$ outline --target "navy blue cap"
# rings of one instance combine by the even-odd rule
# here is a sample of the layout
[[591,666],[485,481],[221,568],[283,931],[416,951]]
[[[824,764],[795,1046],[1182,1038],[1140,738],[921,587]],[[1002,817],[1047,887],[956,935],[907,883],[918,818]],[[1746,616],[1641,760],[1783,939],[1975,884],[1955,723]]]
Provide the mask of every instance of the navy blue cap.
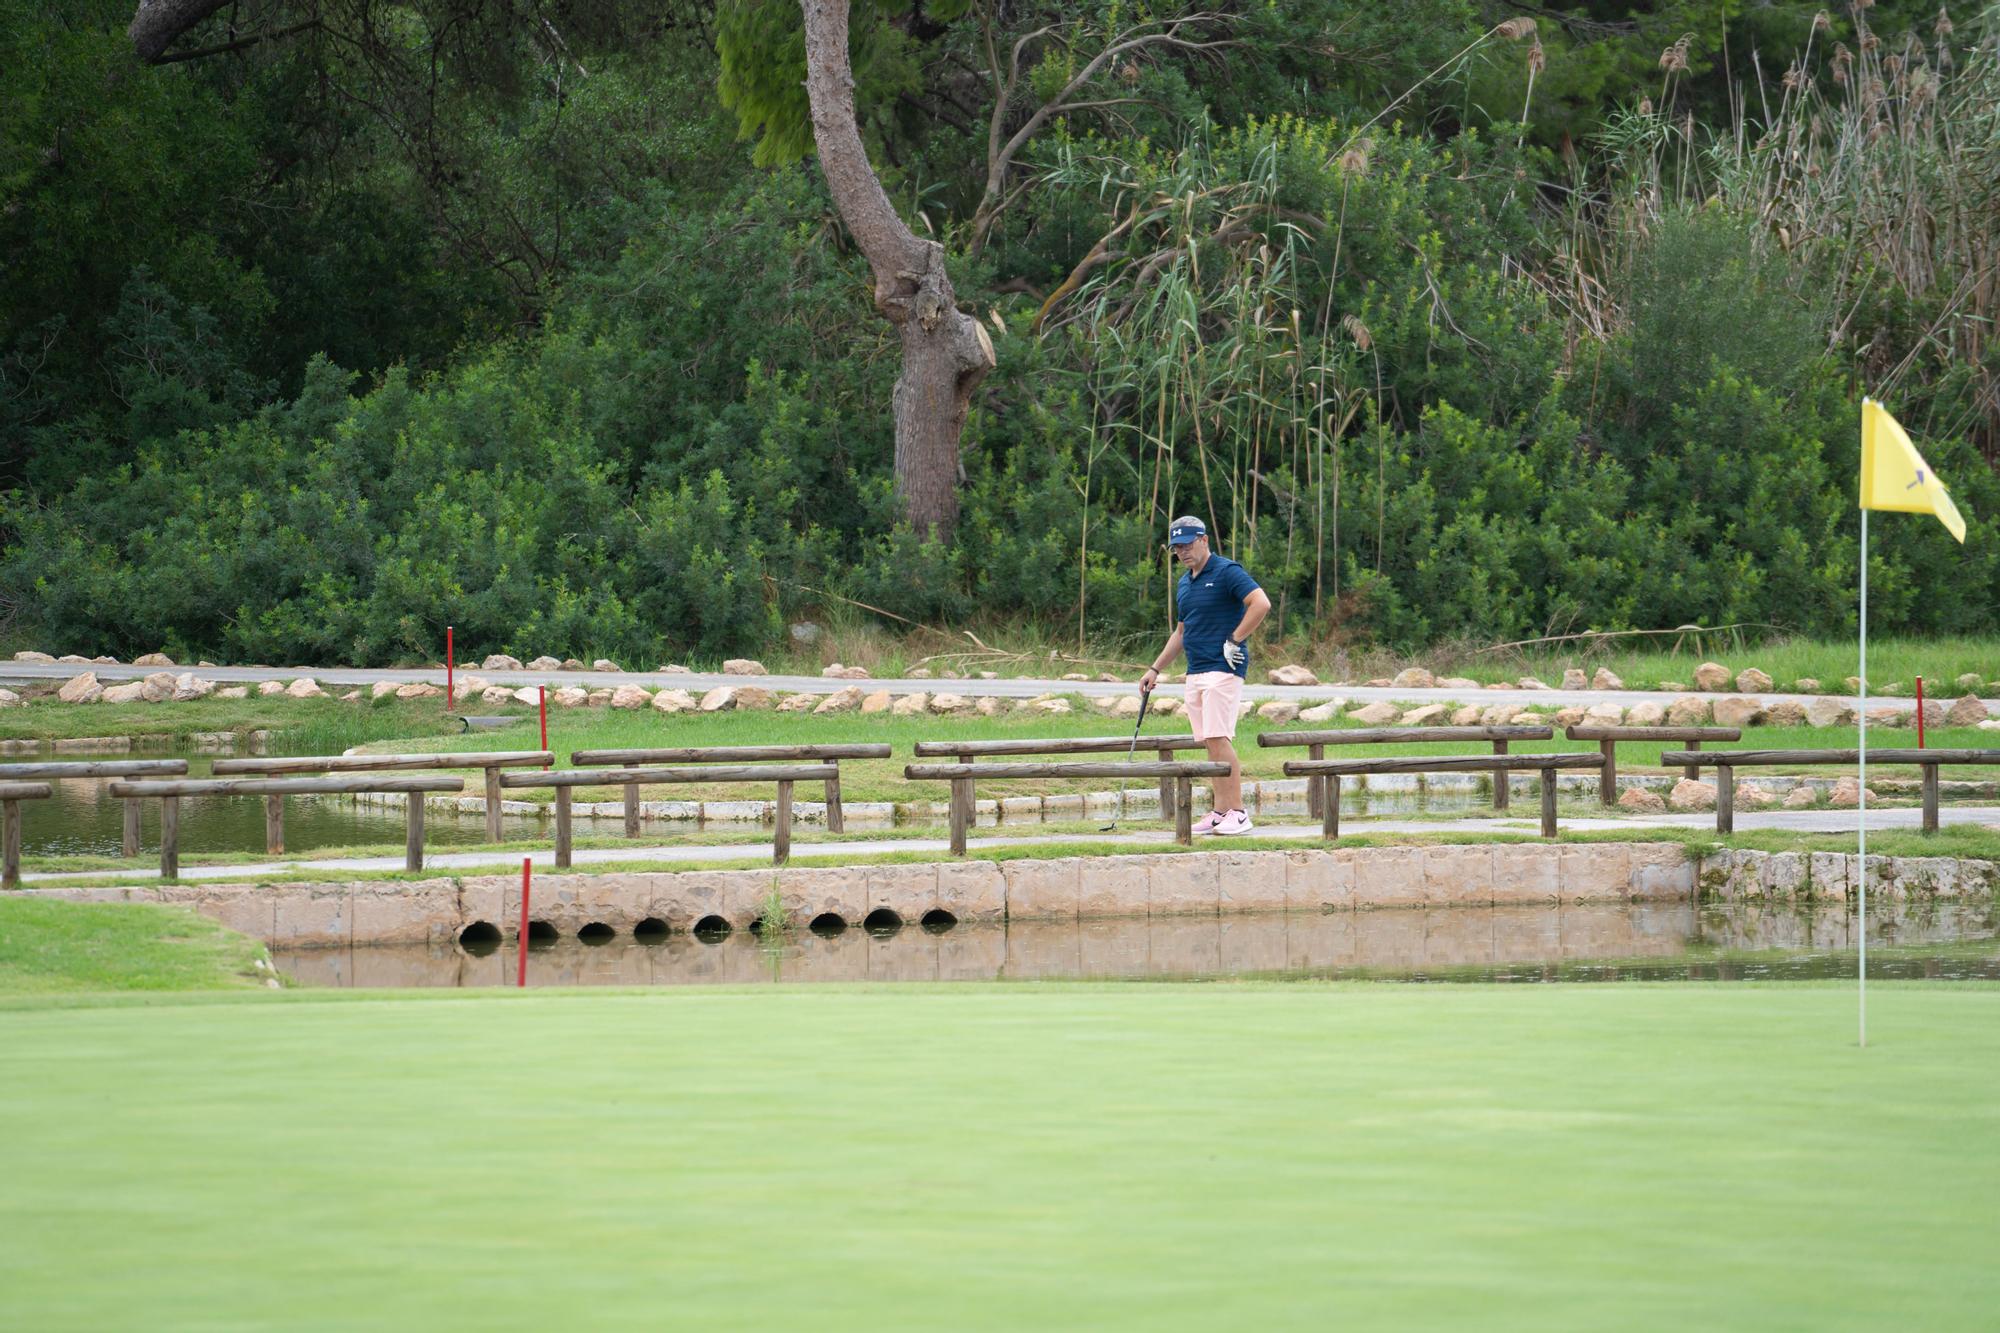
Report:
[[1172,521],[1169,533],[1169,545],[1176,546],[1188,544],[1207,535],[1207,529],[1202,520],[1193,516],[1183,516]]

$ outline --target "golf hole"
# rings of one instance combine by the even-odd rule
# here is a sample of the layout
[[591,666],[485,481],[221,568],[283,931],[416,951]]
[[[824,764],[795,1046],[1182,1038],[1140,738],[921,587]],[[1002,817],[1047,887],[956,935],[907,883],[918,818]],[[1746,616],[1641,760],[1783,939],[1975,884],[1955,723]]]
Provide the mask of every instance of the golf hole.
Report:
[[926,932],[936,934],[947,932],[957,924],[957,918],[949,910],[935,908],[925,912],[919,923]]
[[885,908],[878,908],[869,912],[863,920],[863,927],[872,934],[882,935],[891,934],[901,929],[904,923],[900,915],[891,909]]
[[692,931],[696,938],[706,943],[717,942],[727,937],[731,932],[732,928],[727,920],[717,915],[710,915],[700,918],[695,924]]
[[601,922],[591,922],[582,927],[578,934],[579,940],[589,945],[601,945],[609,942],[615,938],[617,932],[611,925]]
[[842,934],[848,927],[848,923],[839,913],[827,912],[814,917],[809,924],[810,931],[817,936],[832,937]]
[[469,953],[479,956],[490,954],[497,950],[502,940],[501,932],[496,925],[487,921],[474,921],[462,929],[458,943]]
[[666,921],[657,917],[649,917],[638,922],[633,931],[635,939],[642,942],[657,942],[669,934],[669,927]]

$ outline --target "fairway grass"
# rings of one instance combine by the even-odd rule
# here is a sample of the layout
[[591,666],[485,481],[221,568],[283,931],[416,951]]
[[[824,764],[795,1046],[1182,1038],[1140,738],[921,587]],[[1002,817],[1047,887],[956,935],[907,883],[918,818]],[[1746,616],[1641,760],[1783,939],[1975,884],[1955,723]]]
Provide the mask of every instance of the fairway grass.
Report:
[[2000,988],[1969,983],[1873,987],[1870,1049],[1855,1049],[1853,989],[1831,986],[1025,985],[337,998],[289,993],[82,1007],[13,999],[0,1023],[0,1327],[42,1330],[122,1328],[731,1328],[1990,1327],[2000,1288],[1992,1247],[2000,1180]]

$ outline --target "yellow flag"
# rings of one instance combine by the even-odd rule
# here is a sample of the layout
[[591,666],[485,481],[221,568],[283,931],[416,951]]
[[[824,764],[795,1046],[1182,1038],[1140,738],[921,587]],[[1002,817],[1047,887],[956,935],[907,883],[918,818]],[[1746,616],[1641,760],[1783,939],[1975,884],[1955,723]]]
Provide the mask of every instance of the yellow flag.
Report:
[[1860,508],[1934,514],[1961,544],[1965,540],[1966,525],[1941,482],[1898,423],[1878,402],[1864,397],[1862,420]]

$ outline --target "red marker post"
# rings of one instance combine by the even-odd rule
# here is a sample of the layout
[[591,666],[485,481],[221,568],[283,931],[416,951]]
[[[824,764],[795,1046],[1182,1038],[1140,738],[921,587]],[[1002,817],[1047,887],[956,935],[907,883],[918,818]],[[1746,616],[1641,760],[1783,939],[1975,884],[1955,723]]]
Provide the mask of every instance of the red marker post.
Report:
[[[546,686],[542,685],[538,687],[541,743],[540,747],[545,753],[548,748],[547,719],[546,712]],[[551,766],[544,765],[545,771]]]
[[454,693],[454,665],[455,659],[453,627],[447,626],[446,669],[447,673],[446,708],[447,714],[452,710]]
[[524,857],[522,872],[522,899],[518,941],[517,987],[524,988],[526,983],[527,959],[529,932],[529,907],[531,884],[531,858]]
[[1919,675],[1915,677],[1916,687],[1917,748],[1924,748],[1925,738],[1923,695],[1923,677]]

